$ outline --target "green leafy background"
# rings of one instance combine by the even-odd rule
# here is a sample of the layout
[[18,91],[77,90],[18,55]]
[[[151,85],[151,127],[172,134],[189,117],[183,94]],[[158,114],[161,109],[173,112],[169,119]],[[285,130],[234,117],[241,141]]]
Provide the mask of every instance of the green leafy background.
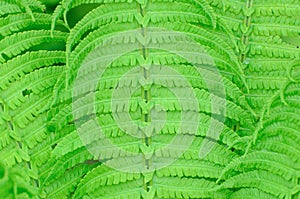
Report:
[[[0,169],[0,198],[148,198],[253,198],[266,199],[279,198],[300,199],[300,48],[300,0],[209,0],[51,0],[0,0]],[[178,133],[181,137],[194,136],[194,142],[172,165],[154,171],[136,173],[117,171],[103,164],[113,158],[121,165],[127,161],[126,155],[110,150],[99,152],[99,158],[91,155],[78,136],[74,120],[81,120],[84,126],[84,112],[81,118],[74,118],[72,111],[72,89],[80,65],[88,54],[99,45],[110,55],[132,44],[143,46],[136,35],[115,39],[119,32],[133,29],[150,27],[167,29],[187,34],[202,46],[213,60],[221,75],[226,93],[226,112],[213,112],[210,106],[211,97],[220,98],[209,92],[203,79],[196,72],[192,64],[172,53],[158,50],[137,51],[124,55],[109,66],[97,88],[96,97],[99,102],[95,119],[105,127],[105,135],[118,147],[128,151],[144,154],[144,159],[154,162],[178,154],[178,147],[173,147],[167,153],[156,154],[156,149],[166,144]],[[181,110],[194,111],[191,107],[181,107],[168,90],[172,87],[181,87],[180,82],[166,80],[167,88],[153,84],[150,88],[151,100],[163,106],[169,115],[166,124],[155,136],[144,139],[134,139],[121,130],[111,118],[112,111],[124,112],[126,108],[114,110],[101,99],[109,99],[120,77],[129,70],[142,64],[146,59],[149,64],[167,65],[178,72],[189,81],[199,101],[201,121],[197,132],[190,132],[185,129],[177,129]],[[199,149],[206,136],[210,121],[215,121],[218,128],[222,128],[220,136],[209,138],[214,147],[207,156],[199,158]],[[146,123],[143,103],[138,103],[139,99],[150,101],[140,92],[136,92],[130,105],[130,113],[133,119]],[[183,38],[167,35],[155,35],[150,42],[166,45],[173,43],[188,42]],[[103,43],[103,38],[111,38],[111,44]],[[145,155],[151,150],[155,158],[150,158]],[[123,88],[134,85],[133,80]],[[221,123],[221,117],[225,118],[223,129]],[[203,64],[204,60],[195,60],[196,63]],[[211,69],[206,68],[208,75]],[[148,89],[142,87],[143,92]]]

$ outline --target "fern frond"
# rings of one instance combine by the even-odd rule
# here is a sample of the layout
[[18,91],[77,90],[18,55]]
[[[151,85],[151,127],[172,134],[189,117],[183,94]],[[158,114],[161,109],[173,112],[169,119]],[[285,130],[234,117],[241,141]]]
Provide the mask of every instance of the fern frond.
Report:
[[[52,153],[49,157],[50,159],[48,163],[42,167],[44,172],[42,173],[41,174],[41,186],[43,187],[52,182],[56,181],[58,178],[63,176],[64,172],[71,169],[72,168],[79,164],[83,164],[89,160],[94,160],[93,156],[90,153],[86,148],[87,147],[82,147],[69,153],[63,156],[57,157],[53,157]],[[94,161],[97,162],[99,161]]]
[[[0,26],[1,26],[0,30],[0,34],[4,37],[12,34],[13,33],[19,32],[25,29],[29,30],[40,29],[48,29],[50,28],[49,24],[51,23],[51,18],[50,20],[51,15],[47,14],[34,13],[33,15],[36,19],[35,21],[31,21],[33,20],[26,14],[21,14],[9,15],[5,18],[1,18],[0,21]],[[60,21],[58,21],[58,24],[63,27],[63,23]]]
[[22,129],[16,129],[22,136],[23,144],[25,144],[30,149],[34,148],[39,143],[43,141],[47,137],[46,132],[45,126],[46,118],[45,114],[40,114],[37,118],[26,126],[26,128]]
[[[237,106],[233,103],[229,101],[225,102],[223,99],[208,93],[208,92],[204,90],[194,89],[194,91],[198,99],[198,105],[201,112],[211,113],[219,115],[222,115],[226,117],[234,119],[238,121],[240,120],[240,116],[239,118],[238,115],[243,115],[244,120],[240,122],[245,123],[250,123],[251,120],[249,116],[242,108]],[[160,91],[156,90],[153,89],[153,100],[157,101],[160,104],[168,110],[173,110],[173,109],[177,110],[176,107],[180,107],[180,106],[177,101],[177,99],[171,98],[173,97],[167,95],[167,93],[161,89]],[[162,100],[158,98],[157,100],[155,96],[162,96],[163,91],[164,93],[165,99],[168,99],[168,101]],[[190,110],[188,107],[182,107],[182,108],[178,110]],[[222,112],[222,107],[226,107],[226,113]],[[186,93],[185,96],[189,96]],[[190,100],[193,97],[189,97]],[[213,109],[212,106],[216,106]],[[214,100],[213,102],[210,100]]]
[[[51,153],[53,149],[56,145],[57,143],[64,135],[69,133],[69,131],[67,131],[67,128],[65,128],[66,132],[60,131],[55,132],[57,133],[48,133],[46,139],[42,140],[38,145],[31,150],[31,158],[39,168],[41,166],[47,161],[48,161],[51,155]],[[70,128],[74,131],[74,127],[67,127]],[[46,124],[46,121],[44,121],[44,124]]]
[[[278,37],[268,37],[270,38],[266,39],[263,37],[252,37],[253,40],[249,41],[250,46],[249,48],[249,52],[250,56],[262,56],[266,58],[288,58],[292,59],[297,58],[299,57],[299,53],[297,49],[297,48],[294,47],[281,42],[281,43],[278,44],[273,41],[271,44],[270,40],[277,40]],[[265,43],[263,46],[261,43],[263,40]]]
[[253,6],[255,7],[255,11],[254,15],[255,17],[266,16],[272,17],[273,16],[284,16],[289,17],[298,16],[299,14],[300,9],[299,5],[288,6],[291,4],[289,3],[285,4],[285,6],[283,6],[284,4],[280,2],[278,2],[274,3],[271,7],[271,5],[258,2]]
[[266,125],[265,126],[261,133],[262,136],[267,135],[269,136],[274,135],[281,135],[279,134],[287,135],[291,138],[298,142],[300,142],[299,126],[291,123],[290,123],[288,127],[284,121],[275,121],[270,124]]
[[84,175],[94,167],[94,165],[82,164],[72,168],[67,171],[64,172],[64,175],[57,179],[53,182],[48,184],[44,188],[43,190],[47,196],[47,198],[54,198],[61,199],[65,198],[66,199],[71,197],[71,193],[75,191],[78,184]]
[[27,74],[37,69],[53,65],[66,63],[65,62],[65,56],[64,52],[58,51],[39,51],[35,52],[28,52],[23,55],[18,56],[14,59],[10,60],[6,63],[0,65],[1,69],[2,69],[0,73],[1,80],[1,84],[0,86],[2,89],[6,89],[9,84],[14,83],[12,82],[18,81],[22,78]]
[[263,199],[277,199],[277,197],[273,195],[267,193],[255,188],[243,188],[233,193],[230,197],[230,199],[238,199],[242,198],[249,199],[258,199],[256,198]]
[[[96,157],[94,158],[108,159],[116,157],[121,157],[129,155],[132,153],[139,153],[140,145],[142,144],[140,139],[133,138],[127,135],[123,135],[122,137],[113,137],[109,139],[111,143],[116,147],[112,148],[111,146],[107,146],[108,144],[106,139],[100,139],[101,133],[96,131],[97,129],[88,128],[83,127],[79,127],[79,132],[86,130],[85,132],[78,135],[78,132],[74,131],[66,136],[58,143],[56,148],[52,152],[53,157],[59,158],[65,154],[73,151],[79,148],[84,146],[88,148],[91,153]],[[92,126],[88,123],[86,123],[81,126]],[[104,134],[109,134],[104,131]],[[95,136],[92,134],[96,134]],[[80,129],[83,128],[83,130]],[[106,135],[104,136],[110,136]],[[109,132],[110,133],[113,131]]]
[[[149,47],[155,48],[157,42],[161,43],[162,41],[171,39],[175,42],[179,42],[186,39],[187,37],[201,43],[201,44],[205,44],[205,42],[213,42],[214,46],[218,46],[219,51],[220,52],[213,52],[212,56],[219,56],[215,58],[223,62],[226,66],[230,68],[243,80],[243,72],[240,72],[240,69],[238,69],[240,66],[237,61],[233,61],[236,67],[234,67],[230,64],[226,64],[230,60],[234,60],[234,53],[229,51],[230,47],[223,47],[227,45],[223,41],[224,46],[219,46],[221,41],[218,39],[210,40],[208,36],[207,37],[208,31],[207,33],[203,32],[206,30],[198,30],[194,26],[195,34],[188,33],[192,27],[186,27],[182,24],[181,25],[173,26],[168,27],[168,24],[164,23],[160,25],[165,28],[165,27],[170,28],[175,28],[175,32],[177,27],[184,26],[183,28],[177,31],[185,31],[181,39],[178,35],[176,39],[176,35],[174,32],[174,39],[170,36],[163,35],[154,33],[149,37],[153,42],[154,44],[150,43]],[[104,34],[108,31],[113,31],[109,28],[114,28],[118,32],[122,26],[126,30],[130,27],[124,25],[126,24],[114,25],[105,28],[103,27],[87,36],[75,49],[70,56],[69,61],[69,65],[73,65],[76,63],[81,63],[84,56],[102,41],[102,38],[109,42],[108,35]],[[137,39],[135,35],[128,34],[127,32],[126,37],[120,34],[116,35],[111,34],[111,37],[117,37],[113,40],[121,40],[132,43]],[[114,48],[114,51],[110,53],[116,53],[115,51],[122,46],[119,45]],[[220,58],[218,57],[223,54],[228,54],[228,56]],[[194,64],[198,63],[203,64],[198,60],[193,60]],[[182,44],[185,45],[189,45],[186,43],[184,44],[184,40]],[[200,34],[203,34],[203,36],[199,37]],[[192,46],[192,43],[188,44]],[[194,59],[198,57],[195,56]],[[177,50],[180,52],[180,49]],[[102,31],[99,30],[102,29]]]
[[[201,148],[204,138],[200,137],[198,137],[192,138],[193,142],[189,145],[191,146],[185,147],[188,145],[183,145],[184,141],[187,140],[187,144],[191,139],[190,137],[184,138],[188,135],[183,136],[179,135],[176,135],[177,139],[180,138],[182,139],[181,143],[178,144],[174,143],[169,147],[163,150],[156,150],[154,155],[157,157],[174,158],[178,158],[178,154],[181,154],[184,150],[184,152],[181,157],[187,159],[195,159],[195,160],[199,159],[199,152]],[[230,151],[227,151],[225,147],[216,142],[215,141],[214,145],[211,150],[203,160],[204,160],[215,163],[216,164],[222,165],[226,165],[230,163],[234,158],[238,157],[238,155]],[[161,136],[156,136],[152,139],[152,143],[155,148],[158,149],[164,146],[165,146],[166,143],[170,143],[171,141],[174,137],[174,135],[159,135]]]
[[0,149],[2,149],[9,145],[14,141],[20,141],[21,139],[20,135],[14,130],[10,129],[12,128],[7,128],[6,124],[5,122],[2,126],[1,124],[1,132],[0,145]]
[[296,36],[300,33],[299,22],[295,18],[282,16],[280,18],[278,17],[273,16],[269,17],[270,16],[264,17],[261,16],[253,20],[253,33],[256,35],[268,36],[273,35],[278,36],[276,35],[285,36]]
[[31,30],[33,31],[29,31],[18,33],[16,33],[10,36],[6,37],[0,41],[0,54],[1,52],[0,61],[2,63],[15,56],[21,53],[30,48],[39,44],[48,42],[59,41],[63,42],[66,40],[67,34],[62,32],[57,32],[55,33],[55,37],[52,38],[50,35],[50,31],[44,30]]
[[35,71],[35,72],[25,75],[25,76],[22,80],[17,82],[14,84],[12,84],[10,88],[2,92],[2,96],[5,97],[5,100],[10,108],[13,110],[17,107],[18,107],[25,101],[28,96],[27,95],[24,91],[25,90],[29,91],[30,93],[37,94],[41,92],[41,91],[54,85],[56,79],[62,71],[64,69],[60,66],[52,66],[54,67],[43,68]]
[[[178,159],[178,160],[164,168],[160,169],[155,172],[158,177],[162,177],[163,176],[167,177],[171,176],[176,177],[174,176],[181,177],[191,177],[196,178],[194,177],[214,178],[218,178],[221,173],[223,167],[220,166],[206,161],[200,160],[194,160]],[[164,162],[163,158],[162,160],[158,159],[159,160],[152,160],[155,161],[160,161]]]
[[269,138],[267,138],[262,141],[257,142],[255,146],[254,145],[254,149],[260,150],[264,150],[273,151],[277,153],[284,154],[288,156],[289,156],[289,158],[298,164],[300,163],[300,150],[293,146],[295,146],[296,145],[291,145],[287,143],[286,144],[282,138],[277,140],[273,140]]
[[36,95],[32,96],[21,105],[18,109],[11,112],[12,117],[15,125],[21,128],[24,128],[32,122],[38,115],[42,113],[46,110],[48,109],[49,99],[51,95],[51,94],[48,89],[47,93],[49,94],[41,96]]
[[[122,23],[127,22],[131,22],[135,19],[146,26],[149,21],[153,21],[153,23],[172,21],[178,18],[181,22],[192,22],[197,16],[194,17],[193,15],[199,15],[198,18],[202,18],[204,17],[198,14],[198,10],[186,4],[174,3],[174,7],[172,3],[172,8],[170,11],[170,5],[158,3],[156,4],[150,4],[149,11],[144,18],[136,11],[136,6],[131,4],[119,5],[108,5],[99,7],[95,9],[89,13],[71,30],[69,38],[67,42],[67,49],[72,50],[73,46],[87,30],[92,30],[100,26],[114,22]],[[115,12],[111,12],[113,6]],[[168,16],[163,12],[167,12],[167,14],[173,16]],[[189,11],[195,14],[188,14]],[[154,11],[160,12],[159,14],[155,12]],[[125,16],[124,11],[126,14]]]
[[88,193],[92,193],[94,190],[94,186],[100,187],[106,185],[111,185],[123,183],[129,181],[141,179],[141,174],[139,173],[127,173],[122,171],[114,170],[103,165],[100,165],[92,170],[83,178],[79,184],[73,197],[75,198],[79,198]]
[[[208,94],[208,92],[204,90],[194,89],[194,93],[195,93],[198,99],[198,104],[200,112],[211,113],[234,119],[238,121],[240,120],[238,115],[244,115],[244,120],[241,121],[242,123],[249,124],[252,118],[242,108],[237,106],[233,103],[229,101],[225,102],[225,100],[216,96],[212,94]],[[158,89],[153,87],[152,96],[151,102],[159,104],[169,111],[196,111],[195,108],[196,105],[189,102],[189,99],[193,99],[193,97],[188,95],[191,94],[186,92],[185,88],[173,88],[184,93],[185,93],[186,98],[181,100],[183,101],[187,100],[183,107],[178,103],[177,98],[173,96],[164,89],[162,88]],[[110,108],[111,102],[107,100],[101,96],[97,103],[97,112],[107,113],[114,112],[125,112],[127,107],[120,109],[115,110]],[[94,102],[89,102],[85,101],[84,103],[87,105]],[[125,93],[126,89],[119,89],[121,91]],[[133,99],[133,103],[139,103],[137,101]],[[226,106],[226,113],[222,111]],[[164,95],[164,99],[161,98],[162,94]],[[137,106],[133,104],[130,106],[137,107]],[[134,111],[133,109],[130,110]],[[91,112],[88,113],[91,114]]]
[[278,154],[279,153],[270,152],[256,151],[258,152],[253,152],[248,154],[245,156],[240,157],[232,161],[222,172],[220,179],[223,177],[227,178],[226,177],[231,170],[237,170],[241,172],[244,172],[248,170],[255,169],[265,170],[278,175],[282,177],[287,180],[291,180],[296,174],[297,166],[294,161],[288,161],[288,157],[284,155]]
[[272,72],[279,71],[279,73],[286,70],[286,65],[290,65],[289,64],[291,61],[288,59],[283,59],[279,58],[275,59],[274,58],[258,57],[251,57],[253,58],[248,58],[247,62],[248,61],[250,61],[248,65],[247,66],[247,71],[252,72]]
[[[131,4],[123,4],[125,5],[120,5],[116,7],[112,5],[99,7],[90,12],[78,23],[76,25],[70,32],[70,36],[68,37],[67,44],[67,55],[72,49],[74,44],[76,44],[81,37],[86,31],[91,30],[102,25],[104,25],[108,23],[112,20],[116,20],[117,23],[119,18],[119,22],[132,22],[134,18],[134,14],[136,14],[137,13],[136,6]],[[113,10],[113,12],[110,11]],[[125,11],[126,15],[124,13]]]
[[32,8],[32,11],[45,11],[46,7],[41,1],[37,0],[21,0],[21,1],[24,6],[27,6],[28,5],[31,10]]
[[21,11],[21,10],[18,5],[10,3],[11,2],[1,1],[0,4],[0,15],[1,17],[7,15],[11,14],[20,13]]
[[10,167],[12,167],[12,166],[22,162],[25,161],[30,161],[29,152],[28,154],[28,150],[25,145],[21,148],[18,146],[15,145],[18,143],[11,143],[0,151],[0,155],[1,155],[3,161]]
[[52,15],[51,26],[51,36],[53,36],[53,32],[56,26],[57,21],[60,19],[63,14],[63,9],[62,5],[58,5],[55,9]]
[[[125,183],[117,184],[106,186],[98,186],[89,192],[86,192],[83,196],[83,198],[88,198],[86,199],[94,198],[98,198],[109,199],[118,198],[122,199],[131,198],[140,198],[143,196],[145,197],[150,196],[150,198],[154,196],[154,192],[152,190],[150,193],[145,191],[142,186],[143,182],[142,179],[137,179],[139,180],[135,180],[129,181]],[[75,198],[76,194],[72,197],[75,199],[76,197]]]
[[246,172],[235,176],[228,179],[220,185],[222,186],[220,187],[229,188],[242,188],[251,187],[256,188],[267,193],[269,193],[279,198],[283,198],[286,197],[291,194],[291,190],[295,187],[294,186],[293,184],[274,174],[264,171],[259,170],[255,170],[255,171]]
[[257,89],[272,90],[279,89],[284,86],[287,80],[287,78],[285,77],[277,77],[271,76],[273,77],[267,76],[258,75],[256,76],[247,76],[246,79],[247,85],[249,85],[249,88],[252,89]]
[[48,113],[48,118],[50,118],[50,122],[49,120],[48,123],[47,128],[49,132],[53,132],[58,131],[65,127],[68,123],[71,123],[74,119],[73,120],[72,104],[61,104],[63,105],[54,108],[54,106]]
[[35,21],[35,18],[31,9],[29,6],[29,1],[25,0],[19,0],[15,1],[20,7],[21,8],[31,17],[32,21]]
[[164,177],[160,178],[154,178],[153,182],[155,182],[154,186],[153,184],[153,189],[155,189],[156,193],[159,198],[195,198],[199,197],[204,198],[224,198],[228,197],[228,192],[226,191],[217,191],[218,187],[219,186],[214,183],[204,179],[182,178],[171,178]]

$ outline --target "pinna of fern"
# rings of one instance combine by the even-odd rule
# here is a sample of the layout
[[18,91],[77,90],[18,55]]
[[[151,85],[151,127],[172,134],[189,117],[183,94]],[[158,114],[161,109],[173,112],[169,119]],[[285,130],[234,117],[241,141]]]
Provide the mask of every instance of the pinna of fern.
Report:
[[[9,179],[1,181],[2,185],[6,187],[2,191],[1,197],[13,198],[17,197],[22,198],[41,198],[38,194],[39,184],[39,179],[38,175],[39,171],[37,162],[33,158],[35,149],[46,137],[45,125],[46,119],[46,113],[49,108],[48,104],[51,97],[52,88],[63,68],[65,61],[65,56],[63,47],[67,34],[64,29],[64,24],[59,21],[58,23],[62,31],[56,31],[56,36],[51,39],[50,32],[51,20],[49,20],[50,15],[44,13],[45,6],[38,1],[1,1],[1,6],[0,31],[1,36],[0,40],[1,46],[1,61],[0,65],[1,71],[0,77],[1,97],[1,159],[6,170],[6,174],[11,173]],[[5,7],[5,12],[1,9]]]

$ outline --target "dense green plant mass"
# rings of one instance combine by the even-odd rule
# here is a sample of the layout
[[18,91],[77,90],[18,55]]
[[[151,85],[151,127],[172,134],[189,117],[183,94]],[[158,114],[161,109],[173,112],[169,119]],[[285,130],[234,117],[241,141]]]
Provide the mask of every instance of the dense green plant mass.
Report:
[[[273,198],[300,199],[300,0],[294,0],[143,0],[72,0],[50,1],[26,0],[0,0],[0,198],[134,198],[230,198],[234,199],[249,198],[269,199]],[[95,59],[87,70],[80,71],[90,54],[96,50],[101,53],[100,59]],[[131,97],[127,105],[120,106],[109,99],[125,96],[129,93]],[[104,137],[97,136],[97,129],[89,129],[94,121],[101,126]],[[127,120],[116,121],[116,117],[125,118],[127,112],[135,125],[126,124]],[[96,64],[108,64],[100,78]],[[197,128],[193,129],[193,124],[180,124],[197,119]],[[98,77],[99,81],[92,89],[89,83]],[[105,148],[108,139],[113,147]],[[202,156],[203,149],[209,149],[208,153]],[[159,166],[169,160],[173,160],[170,164]],[[164,112],[165,122],[159,122]],[[108,165],[113,165],[126,170],[112,168]],[[161,151],[170,142],[174,143]],[[151,113],[155,109],[157,115]],[[106,61],[113,57],[112,62]]]

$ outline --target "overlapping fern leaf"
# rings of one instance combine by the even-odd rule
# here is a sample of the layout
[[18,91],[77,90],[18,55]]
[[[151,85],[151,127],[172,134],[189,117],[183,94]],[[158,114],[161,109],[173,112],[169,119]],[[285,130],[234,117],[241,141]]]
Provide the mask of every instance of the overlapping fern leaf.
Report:
[[57,79],[64,69],[65,61],[65,42],[67,38],[67,34],[65,26],[62,22],[57,22],[61,27],[61,31],[56,31],[53,37],[50,36],[51,15],[43,13],[45,8],[39,1],[0,1],[1,6],[0,31],[1,37],[0,41],[1,51],[0,71],[1,105],[1,139],[0,143],[1,169],[1,198],[40,198],[38,193],[39,187],[39,174],[40,160],[36,158],[39,151],[37,149],[45,140],[49,139],[46,130],[47,113],[49,109],[52,96],[52,91]]
[[[188,198],[300,198],[300,192],[300,102],[300,66],[298,45],[300,30],[299,19],[300,7],[295,0],[280,1],[272,0],[260,2],[249,0],[242,1],[216,0],[211,1],[197,0],[62,0],[53,11],[47,11],[49,7],[36,0],[1,0],[0,5],[0,128],[0,195],[9,198]],[[75,10],[81,10],[80,16]]]

